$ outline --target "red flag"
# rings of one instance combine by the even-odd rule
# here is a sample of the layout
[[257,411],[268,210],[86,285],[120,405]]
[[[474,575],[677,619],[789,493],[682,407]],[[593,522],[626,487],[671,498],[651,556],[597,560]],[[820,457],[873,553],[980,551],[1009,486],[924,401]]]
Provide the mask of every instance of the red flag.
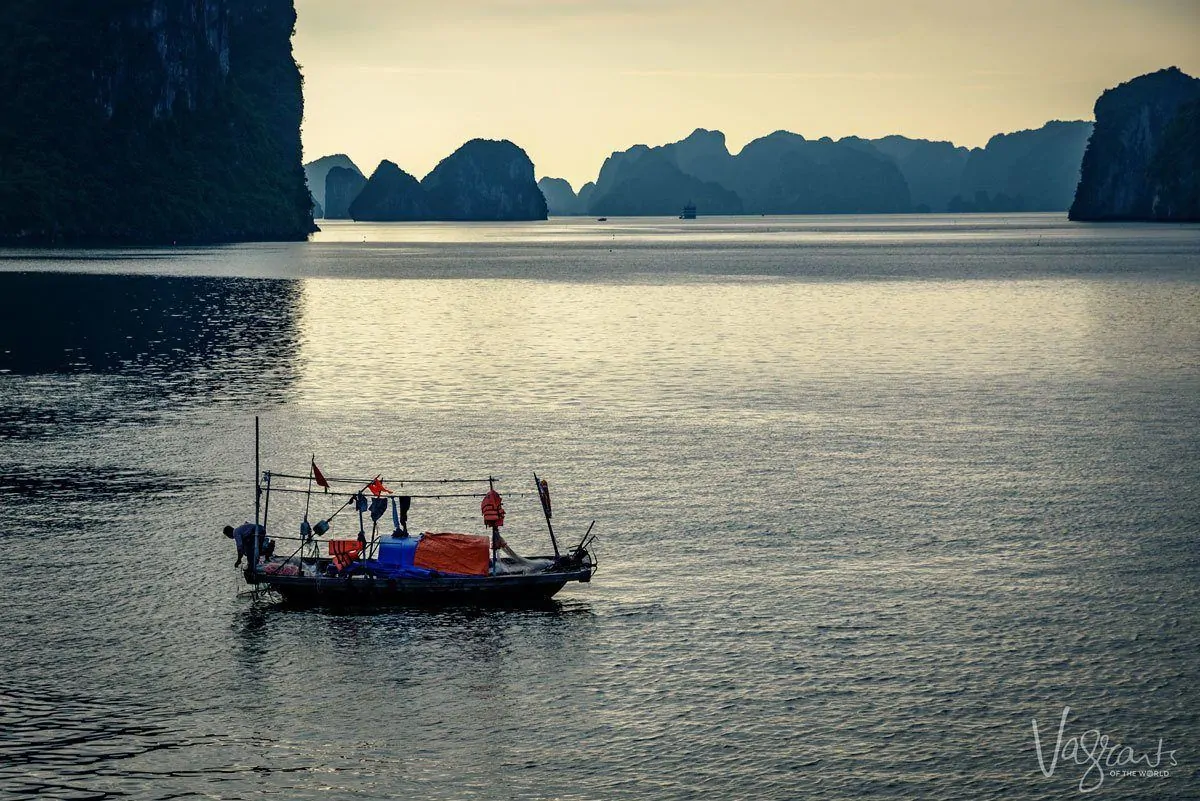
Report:
[[382,493],[391,493],[391,490],[384,485],[379,477],[376,477],[367,487],[376,498]]
[[315,459],[312,463],[312,467],[313,477],[316,483],[326,489],[330,488],[329,483],[320,470],[315,464]]

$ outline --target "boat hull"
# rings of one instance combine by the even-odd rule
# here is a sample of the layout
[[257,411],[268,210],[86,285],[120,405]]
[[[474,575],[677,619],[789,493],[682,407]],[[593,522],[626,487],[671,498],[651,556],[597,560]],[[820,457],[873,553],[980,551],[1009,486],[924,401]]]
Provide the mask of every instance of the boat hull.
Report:
[[259,588],[268,588],[278,593],[288,603],[306,605],[347,606],[426,605],[518,605],[548,601],[568,583],[590,581],[593,569],[589,566],[578,570],[527,575],[471,576],[440,576],[420,579],[386,578],[358,575],[348,577],[326,576],[295,576],[258,573],[250,581]]

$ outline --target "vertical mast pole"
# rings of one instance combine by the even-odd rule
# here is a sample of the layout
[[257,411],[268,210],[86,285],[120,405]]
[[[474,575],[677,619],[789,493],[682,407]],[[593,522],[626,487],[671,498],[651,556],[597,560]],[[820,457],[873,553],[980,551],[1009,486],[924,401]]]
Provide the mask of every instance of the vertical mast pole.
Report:
[[308,475],[305,506],[301,536],[301,566],[304,558],[304,549],[307,544],[307,540],[311,535],[311,529],[308,523],[308,519],[311,496],[311,489],[313,478],[313,469],[315,466],[315,451],[310,458],[310,469]]
[[256,414],[255,421],[255,528],[252,538],[252,545],[250,551],[250,567],[251,573],[256,572],[258,555],[258,529],[261,519],[260,511],[261,507],[260,458],[259,444],[260,440],[259,429],[259,418]]

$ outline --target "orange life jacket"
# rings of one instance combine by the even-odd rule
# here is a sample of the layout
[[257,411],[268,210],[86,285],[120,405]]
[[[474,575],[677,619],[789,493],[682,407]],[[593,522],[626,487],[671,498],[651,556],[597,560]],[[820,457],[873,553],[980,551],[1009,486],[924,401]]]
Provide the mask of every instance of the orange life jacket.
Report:
[[339,571],[344,570],[360,555],[364,544],[357,540],[328,540],[329,554]]
[[492,488],[484,497],[481,503],[481,509],[486,526],[502,526],[504,523],[505,512],[503,508],[501,496]]

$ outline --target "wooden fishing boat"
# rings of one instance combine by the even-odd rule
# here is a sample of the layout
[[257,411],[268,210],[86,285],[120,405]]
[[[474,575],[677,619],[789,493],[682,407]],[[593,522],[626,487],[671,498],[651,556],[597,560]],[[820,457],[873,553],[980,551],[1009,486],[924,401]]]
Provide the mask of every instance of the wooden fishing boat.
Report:
[[[539,499],[553,554],[523,558],[499,535],[506,516],[496,476],[477,479],[387,479],[381,474],[369,479],[326,477],[312,458],[308,475],[260,472],[258,462],[258,429],[256,420],[255,521],[225,532],[237,540],[239,560],[245,555],[244,579],[258,592],[272,592],[291,604],[336,606],[433,605],[494,605],[527,604],[547,601],[570,582],[588,583],[599,565],[589,548],[595,540],[592,523],[576,547],[560,550],[553,524],[548,482],[533,475],[535,493]],[[417,502],[434,513],[441,502],[459,503],[479,498],[485,533],[410,531],[409,513]],[[303,506],[298,536],[278,535],[272,532],[284,509],[298,509]],[[345,500],[333,513],[311,525],[308,518],[314,498],[321,504]],[[347,525],[356,534],[353,539],[333,533],[335,528]],[[392,525],[381,532],[379,523],[390,513]],[[341,517],[349,509],[358,514],[355,528],[353,514]]]

